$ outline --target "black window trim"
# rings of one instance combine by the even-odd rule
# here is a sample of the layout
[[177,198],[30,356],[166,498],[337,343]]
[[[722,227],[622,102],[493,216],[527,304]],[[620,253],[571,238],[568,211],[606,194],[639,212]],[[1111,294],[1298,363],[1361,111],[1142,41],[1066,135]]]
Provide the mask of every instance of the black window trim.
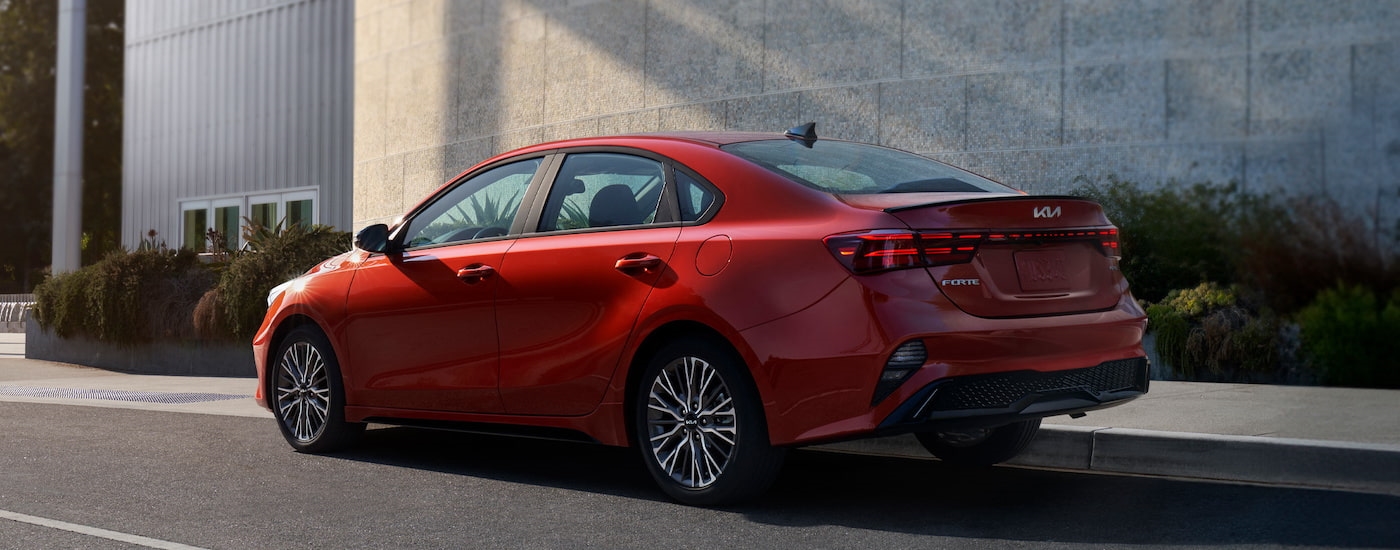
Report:
[[[724,203],[724,196],[717,187],[693,170],[677,163],[673,166],[713,194],[714,198],[704,211],[699,214],[696,220],[681,222],[686,226],[702,225],[709,222],[717,213]],[[673,176],[671,182],[671,191],[677,203],[677,211],[674,219],[680,219],[679,206],[679,185]]]

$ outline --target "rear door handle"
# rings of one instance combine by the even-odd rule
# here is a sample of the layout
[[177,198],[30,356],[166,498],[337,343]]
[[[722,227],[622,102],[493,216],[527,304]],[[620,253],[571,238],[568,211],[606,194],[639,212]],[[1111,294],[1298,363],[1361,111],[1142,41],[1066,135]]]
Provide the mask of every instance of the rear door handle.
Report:
[[625,273],[636,271],[650,272],[657,268],[661,263],[661,259],[654,255],[643,253],[633,253],[617,260],[615,264],[616,269]]
[[462,268],[457,271],[457,277],[467,284],[474,284],[479,282],[495,273],[495,269],[488,265],[479,263],[472,264]]

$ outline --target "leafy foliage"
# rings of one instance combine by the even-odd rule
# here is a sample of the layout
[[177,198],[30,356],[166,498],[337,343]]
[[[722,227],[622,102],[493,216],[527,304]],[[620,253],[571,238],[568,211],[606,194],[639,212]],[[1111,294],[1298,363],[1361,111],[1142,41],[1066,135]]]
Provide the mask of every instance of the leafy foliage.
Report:
[[516,193],[513,197],[499,201],[489,196],[479,202],[477,195],[472,196],[470,201],[471,207],[470,218],[472,224],[480,227],[509,226],[519,208],[521,198],[520,193]]
[[243,237],[250,250],[236,255],[230,260],[218,283],[217,294],[209,299],[221,304],[224,314],[223,325],[234,338],[250,338],[260,325],[267,310],[266,295],[275,286],[302,274],[327,258],[349,250],[351,241],[349,233],[335,230],[330,226],[317,225],[308,227],[296,223],[284,228],[281,223],[270,228],[255,224],[245,218]]
[[46,280],[34,289],[35,300],[34,317],[42,326],[52,329],[60,337],[68,338],[87,334],[88,318],[92,311],[89,306],[91,283],[95,272],[91,269],[81,269],[76,271],[57,275]]
[[1234,290],[1221,287],[1213,283],[1203,283],[1193,288],[1172,291],[1162,302],[1148,306],[1149,327],[1155,332],[1158,352],[1164,362],[1177,372],[1191,378],[1201,377],[1208,373],[1217,378],[1232,379],[1239,373],[1271,371],[1277,363],[1279,343],[1278,336],[1279,322],[1272,314],[1245,307]]
[[326,258],[349,249],[349,234],[326,226],[293,225],[284,229],[246,226],[244,236],[252,250],[235,254],[227,264],[204,265],[190,249],[173,250],[154,244],[133,252],[115,251],[94,265],[49,279],[36,288],[36,320],[62,337],[86,336],[110,343],[139,344],[155,339],[248,338],[260,324],[266,311],[266,295],[273,286],[295,277]]
[[1229,255],[1231,236],[1226,221],[1234,209],[1233,199],[1238,187],[1232,184],[1219,186],[1202,183],[1188,186],[1172,184],[1149,190],[1130,182],[1110,177],[1105,184],[1081,184],[1073,192],[1099,202],[1109,217],[1120,229],[1123,257],[1120,267],[1132,285],[1134,296],[1151,301],[1162,300],[1172,289],[1191,288],[1202,282],[1228,283],[1231,278]]
[[1110,177],[1100,184],[1083,180],[1075,192],[1098,201],[1121,230],[1124,259],[1121,266],[1137,297],[1155,302],[1148,309],[1160,356],[1174,371],[1193,379],[1234,379],[1269,370],[1297,372],[1276,364],[1283,362],[1286,320],[1294,316],[1301,326],[1302,350],[1326,384],[1397,386],[1394,342],[1400,342],[1400,328],[1385,315],[1400,316],[1374,298],[1400,292],[1400,227],[1391,236],[1378,211],[1363,216],[1326,195],[1284,196],[1248,192],[1235,185],[1169,183],[1152,189]]
[[214,281],[214,275],[199,263],[195,254],[187,250],[142,250],[129,253],[122,251],[113,252],[91,266],[52,278],[36,288],[36,317],[42,325],[53,329],[61,337],[86,336],[116,344],[139,344],[158,338],[189,338],[192,334],[188,320],[197,300]]
[[1295,312],[1312,301],[1320,293],[1335,286],[1339,281],[1362,286],[1384,296],[1400,284],[1400,241],[1387,240],[1375,222],[1346,209],[1330,198],[1321,195],[1286,198],[1281,206],[1264,209],[1251,217],[1243,218],[1238,225],[1237,253],[1232,257],[1237,282],[1255,289],[1278,311]]
[[1387,302],[1382,305],[1373,290],[1362,286],[1343,283],[1320,293],[1315,301],[1302,310],[1298,316],[1303,342],[1303,351],[1328,384],[1350,386],[1400,388],[1400,289],[1392,292]]
[[1219,185],[1204,183],[1185,185],[1172,182],[1154,189],[1111,177],[1099,184],[1081,179],[1075,193],[1098,201],[1120,229],[1124,258],[1120,266],[1138,299],[1161,301],[1171,290],[1191,288],[1203,282],[1234,285],[1283,315],[1295,312],[1337,281],[1355,282],[1384,294],[1400,284],[1400,242],[1384,239],[1373,223],[1358,220],[1329,196],[1313,195],[1276,199],[1270,195],[1247,192],[1234,183]]
[[419,246],[471,238],[479,230],[494,227],[508,229],[519,209],[522,195],[518,193],[502,201],[488,195],[483,199],[473,194],[467,203],[457,204],[437,218],[412,239],[408,246]]
[[225,321],[225,306],[217,286],[205,293],[196,304],[192,313],[192,323],[196,337],[208,340],[227,338],[232,334]]
[[556,229],[563,230],[580,229],[589,227],[590,223],[588,215],[581,206],[570,200],[566,200],[561,206],[560,219],[556,225]]

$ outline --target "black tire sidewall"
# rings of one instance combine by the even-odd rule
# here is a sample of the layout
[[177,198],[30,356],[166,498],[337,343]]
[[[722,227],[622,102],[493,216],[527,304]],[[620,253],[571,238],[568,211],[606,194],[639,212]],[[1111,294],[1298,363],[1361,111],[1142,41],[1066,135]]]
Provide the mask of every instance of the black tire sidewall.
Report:
[[[346,423],[344,413],[345,395],[338,361],[330,342],[318,328],[303,326],[293,330],[283,339],[271,363],[272,374],[269,378],[267,390],[274,417],[280,431],[288,443],[299,452],[316,454],[337,450],[350,445],[363,430],[366,425],[359,423]],[[325,366],[330,387],[326,425],[318,435],[309,442],[300,442],[289,430],[280,412],[277,401],[276,386],[280,373],[280,363],[288,349],[299,342],[306,342],[313,346],[321,356]]]

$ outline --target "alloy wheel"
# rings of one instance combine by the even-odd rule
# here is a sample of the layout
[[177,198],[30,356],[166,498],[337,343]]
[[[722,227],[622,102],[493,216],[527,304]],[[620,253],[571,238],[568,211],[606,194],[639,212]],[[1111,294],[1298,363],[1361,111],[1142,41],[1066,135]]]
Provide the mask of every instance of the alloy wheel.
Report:
[[681,486],[693,489],[705,488],[714,483],[723,473],[729,464],[738,441],[737,417],[734,399],[719,372],[708,361],[692,356],[683,356],[663,366],[654,379],[649,392],[646,422],[647,434],[652,455],[662,470]]
[[279,361],[275,392],[279,418],[298,442],[311,442],[324,430],[328,419],[331,388],[325,361],[318,349],[310,343],[302,341],[294,343],[286,349]]

